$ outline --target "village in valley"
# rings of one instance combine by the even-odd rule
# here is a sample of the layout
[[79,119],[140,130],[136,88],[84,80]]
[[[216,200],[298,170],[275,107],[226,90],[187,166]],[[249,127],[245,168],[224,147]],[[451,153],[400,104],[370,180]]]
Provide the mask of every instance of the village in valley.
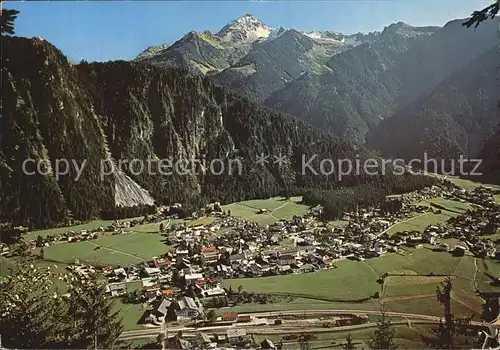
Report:
[[[396,279],[427,275],[432,289],[446,274],[433,267],[433,260],[427,260],[425,272],[397,266],[382,272],[374,262],[394,256],[408,259],[423,253],[426,259],[439,256],[438,262],[470,257],[476,265],[476,259],[500,260],[500,206],[495,200],[499,189],[483,186],[467,190],[443,181],[437,185],[410,193],[388,197],[382,206],[343,214],[337,222],[321,222],[322,206],[311,207],[302,214],[264,224],[238,216],[234,207],[212,203],[194,213],[187,219],[177,218],[181,203],[158,209],[158,213],[134,219],[116,221],[90,229],[60,231],[43,236],[33,232],[23,248],[38,254],[42,262],[57,264],[57,258],[48,254],[53,247],[67,247],[90,242],[94,253],[128,254],[99,243],[103,238],[132,236],[137,228],[156,225],[158,231],[146,234],[159,236],[165,252],[126,264],[111,264],[87,258],[65,261],[64,267],[83,279],[98,271],[106,282],[109,296],[118,299],[122,306],[139,305],[139,312],[124,315],[131,326],[122,337],[126,341],[170,332],[169,348],[191,348],[193,342],[206,347],[246,347],[277,348],[277,336],[254,338],[265,327],[300,326],[303,321],[311,327],[342,327],[370,323],[369,317],[355,313],[315,317],[286,316],[280,305],[286,300],[290,302],[309,298],[326,302],[371,302],[368,313],[376,303],[396,297],[388,292]],[[328,278],[318,283],[336,286],[336,271],[342,271],[346,263],[350,269],[369,267],[377,275],[366,289],[359,281],[359,291],[349,300],[314,293],[315,284],[306,285],[308,280],[298,281],[299,276],[312,276],[329,271]],[[475,278],[478,273],[489,278],[486,291],[494,290],[500,283],[500,270],[483,271],[476,267],[470,293],[482,293]],[[273,216],[273,209],[253,207],[246,203],[246,210],[252,211],[252,218]],[[338,281],[346,281],[345,289],[356,284],[357,270],[343,272]],[[19,247],[1,245],[0,250],[4,257],[10,258],[18,254]],[[426,217],[429,224],[412,229],[411,221]],[[280,198],[280,206],[297,204],[300,199]],[[261,282],[275,278],[274,289],[262,287]],[[296,288],[285,282],[280,288],[279,281],[297,278]],[[268,306],[252,312],[255,304]],[[383,288],[371,294],[378,283]],[[363,310],[363,303],[351,308]],[[281,347],[286,336],[280,336]],[[318,304],[326,310],[330,306]],[[471,309],[470,301],[464,301]]]

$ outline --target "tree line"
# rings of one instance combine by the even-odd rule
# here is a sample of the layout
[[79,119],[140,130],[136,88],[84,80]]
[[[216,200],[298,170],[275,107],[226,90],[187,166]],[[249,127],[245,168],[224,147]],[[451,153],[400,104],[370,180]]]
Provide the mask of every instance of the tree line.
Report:
[[399,176],[382,176],[377,178],[373,178],[371,182],[350,187],[328,190],[312,190],[306,193],[303,197],[303,202],[312,206],[320,204],[324,207],[322,215],[322,219],[327,220],[335,220],[341,218],[345,212],[355,212],[358,208],[381,207],[389,211],[396,211],[398,208],[387,203],[386,199],[387,195],[407,193],[434,185],[438,182],[435,178],[423,175],[408,175]]

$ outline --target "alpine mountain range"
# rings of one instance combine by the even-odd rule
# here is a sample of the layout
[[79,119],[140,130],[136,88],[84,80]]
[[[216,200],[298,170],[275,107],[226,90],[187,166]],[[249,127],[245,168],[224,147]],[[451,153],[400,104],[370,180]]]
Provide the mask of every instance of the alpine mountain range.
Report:
[[[388,25],[383,31],[349,35],[331,31],[305,32],[291,28],[272,28],[248,13],[221,28],[217,33],[191,31],[175,42],[150,46],[132,61],[71,64],[61,51],[43,39],[10,37],[3,38],[3,114],[1,130],[0,171],[2,180],[0,214],[15,223],[33,227],[46,227],[61,224],[70,216],[84,220],[99,216],[115,207],[130,207],[155,203],[191,202],[193,207],[209,201],[229,202],[303,191],[315,185],[330,189],[340,185],[334,180],[300,172],[300,154],[319,154],[332,159],[366,157],[372,154],[409,159],[427,153],[439,158],[482,155],[490,178],[499,180],[498,132],[500,87],[499,76],[500,59],[498,19],[488,20],[474,30],[463,27],[461,18],[440,27],[416,27],[400,22]],[[235,176],[190,175],[186,176],[138,175],[119,171],[104,181],[98,179],[101,160],[140,159],[239,157],[254,161],[258,154],[285,154],[291,162],[279,170],[271,165]],[[77,182],[70,175],[56,182],[51,173],[20,178],[22,163],[25,158],[56,160],[60,158],[87,159],[86,171]],[[353,185],[376,180],[358,176],[345,178],[342,184]]]

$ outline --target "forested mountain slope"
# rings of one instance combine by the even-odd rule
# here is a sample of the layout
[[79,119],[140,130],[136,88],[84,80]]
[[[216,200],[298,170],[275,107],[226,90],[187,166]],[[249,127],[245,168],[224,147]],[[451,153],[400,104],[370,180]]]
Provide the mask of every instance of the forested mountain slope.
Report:
[[425,151],[432,157],[447,158],[455,158],[461,155],[468,156],[475,156],[500,121],[500,110],[498,106],[500,95],[500,49],[497,47],[490,50],[474,61],[459,70],[446,79],[435,89],[431,92],[423,95],[399,111],[393,116],[385,120],[367,136],[367,145],[371,148],[378,150],[387,155],[409,158],[422,158]]
[[[335,178],[302,173],[302,155],[319,154],[318,159],[355,158],[357,154],[366,154],[363,149],[328,136],[299,121],[245,99],[200,76],[191,76],[185,72],[123,61],[72,66],[59,50],[42,39],[3,38],[2,91],[3,116],[0,129],[0,173],[2,181],[1,191],[0,216],[17,224],[41,227],[62,223],[71,211],[76,219],[88,219],[119,206],[149,204],[152,198],[159,204],[179,201],[197,203],[212,200],[226,202],[255,197],[264,197],[313,186],[331,187],[339,185]],[[157,170],[130,171],[128,167],[122,168],[125,172],[101,178],[101,161],[112,161],[118,166],[120,160],[131,160],[136,158],[145,161],[149,159],[221,159],[226,165],[226,171],[219,175],[192,170],[184,174],[159,174]],[[56,180],[54,170],[58,158],[74,160],[80,165],[83,160],[87,162],[77,182],[73,166],[69,175]],[[23,175],[22,165],[26,158],[49,161],[51,170],[47,174]],[[255,165],[256,155],[286,155],[289,162],[280,168],[270,159],[265,166]],[[241,173],[228,174],[228,161],[240,157],[244,168]],[[362,177],[347,177],[346,181],[352,183],[363,181]]]
[[[323,130],[327,130],[335,135],[363,140],[365,133],[374,128],[377,124],[420,96],[433,89],[457,70],[463,67],[498,45],[498,20],[488,21],[474,30],[462,27],[462,20],[455,20],[429,35],[424,35],[416,28],[400,23],[388,27],[383,31],[378,40],[355,47],[332,57],[321,72],[310,72],[295,80],[282,89],[273,93],[265,102],[266,105],[296,116]],[[448,101],[453,104],[458,101]]]
[[214,77],[214,79],[223,85],[228,87],[257,101],[262,101],[273,92],[282,88],[289,82],[310,71],[320,71],[323,65],[329,58],[345,49],[345,45],[335,39],[323,40],[315,39],[294,29],[284,30],[275,38],[255,45],[249,53],[233,65]]
[[497,131],[485,144],[479,154],[478,158],[483,160],[483,167],[482,171],[484,176],[484,182],[491,183],[500,185],[500,123],[497,130]]

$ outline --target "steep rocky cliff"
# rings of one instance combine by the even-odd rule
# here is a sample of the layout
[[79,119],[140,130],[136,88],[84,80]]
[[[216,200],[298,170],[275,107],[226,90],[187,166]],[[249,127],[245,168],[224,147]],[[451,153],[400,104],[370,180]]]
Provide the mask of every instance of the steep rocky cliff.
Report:
[[[271,195],[316,186],[337,186],[335,178],[302,173],[302,155],[319,154],[318,159],[354,158],[365,151],[325,135],[300,122],[240,97],[200,76],[191,76],[181,71],[122,61],[97,64],[70,65],[64,55],[50,43],[38,39],[8,38],[3,40],[3,61],[2,70],[3,86],[0,166],[1,182],[1,216],[17,223],[33,226],[48,226],[61,223],[71,211],[75,218],[88,219],[119,206],[159,203],[218,200],[224,202]],[[65,158],[79,165],[86,161],[81,174],[71,164],[69,174],[56,178],[56,172],[48,171],[46,175],[25,175],[21,166],[26,158],[48,161],[50,168],[55,169],[58,159]],[[287,156],[288,162],[279,168],[272,157],[264,166],[254,163],[259,154]],[[158,167],[158,159],[167,164],[184,161],[181,173],[170,168],[162,172]],[[184,164],[194,159],[201,164],[205,158],[208,171]],[[111,175],[101,176],[112,167],[120,170]],[[363,179],[352,177],[345,180],[352,183]],[[33,164],[29,164],[28,170],[33,171]]]

